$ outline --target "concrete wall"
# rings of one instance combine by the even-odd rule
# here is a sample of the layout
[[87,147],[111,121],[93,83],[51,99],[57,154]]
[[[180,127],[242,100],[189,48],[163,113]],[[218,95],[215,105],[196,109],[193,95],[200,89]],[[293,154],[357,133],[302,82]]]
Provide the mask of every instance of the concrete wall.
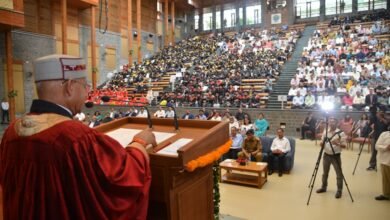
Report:
[[[300,132],[297,131],[297,128],[300,128],[303,121],[309,112],[313,112],[317,119],[325,117],[325,112],[321,111],[292,110],[271,110],[249,109],[243,109],[244,112],[248,113],[251,117],[253,121],[261,111],[265,116],[265,118],[269,121],[270,125],[270,130],[266,133],[269,135],[276,135],[276,129],[279,128],[281,123],[285,123],[286,125],[285,132],[287,136],[300,137]],[[339,119],[345,116],[346,113],[350,114],[353,119],[358,120],[363,112],[346,112],[338,111],[328,114]],[[83,111],[92,115],[95,111],[99,111],[103,114],[110,111],[111,106],[95,106],[91,109],[86,109]],[[185,110],[190,109],[193,114],[197,114],[200,108],[177,108],[177,113],[180,118],[184,114]],[[127,111],[129,107],[116,107],[115,110]],[[150,107],[149,110],[152,115],[157,109],[156,107]],[[237,109],[230,109],[230,112],[236,113]],[[221,112],[225,111],[225,109],[217,109]],[[208,109],[206,110],[210,111],[213,109]]]

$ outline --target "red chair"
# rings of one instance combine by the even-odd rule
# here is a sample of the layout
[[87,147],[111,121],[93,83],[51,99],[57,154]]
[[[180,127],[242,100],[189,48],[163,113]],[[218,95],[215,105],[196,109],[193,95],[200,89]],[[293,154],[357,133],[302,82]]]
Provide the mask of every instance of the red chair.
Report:
[[[358,143],[360,147],[361,144],[367,144],[367,150],[369,154],[371,150],[371,138],[372,132],[369,134],[367,138],[363,137],[360,137],[356,135],[356,132],[355,132],[352,137],[351,141],[350,142],[350,147],[352,151],[353,149],[354,143]],[[355,136],[357,137],[354,137]]]

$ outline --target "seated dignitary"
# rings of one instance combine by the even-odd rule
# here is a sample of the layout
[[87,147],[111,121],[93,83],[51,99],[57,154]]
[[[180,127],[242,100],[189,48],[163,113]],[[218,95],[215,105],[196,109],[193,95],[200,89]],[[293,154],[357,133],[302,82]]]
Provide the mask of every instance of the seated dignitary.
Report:
[[232,142],[232,144],[229,150],[226,154],[226,158],[233,159],[237,159],[237,157],[239,153],[241,150],[242,145],[243,141],[243,137],[242,136],[238,131],[237,127],[232,127],[231,130],[231,135],[230,135]]
[[269,155],[268,159],[269,171],[268,175],[272,175],[275,169],[274,164],[274,160],[278,160],[278,165],[277,169],[279,172],[279,176],[282,176],[283,172],[284,162],[286,153],[288,153],[291,149],[290,143],[288,139],[284,136],[284,131],[282,128],[278,128],[277,131],[277,137],[275,137],[270,148],[271,152]]
[[254,158],[255,160],[260,162],[262,159],[262,145],[260,139],[254,135],[254,131],[253,129],[249,129],[246,133],[246,137],[243,142],[242,147],[242,151],[238,153],[238,157],[242,158],[244,157],[250,160],[250,161],[254,159],[251,158]]
[[86,63],[80,58],[64,55],[51,55],[38,59],[34,63],[35,81],[39,99],[33,101],[29,114],[25,115],[11,124],[5,132],[0,147],[0,182],[3,193],[3,201],[4,219],[8,220],[21,219],[55,219],[59,220],[82,219],[146,219],[151,178],[149,159],[146,147],[150,145],[156,146],[156,141],[153,133],[147,129],[135,135],[132,142],[124,148],[115,140],[71,118],[80,112],[87,97],[89,86],[86,80],[87,76]]

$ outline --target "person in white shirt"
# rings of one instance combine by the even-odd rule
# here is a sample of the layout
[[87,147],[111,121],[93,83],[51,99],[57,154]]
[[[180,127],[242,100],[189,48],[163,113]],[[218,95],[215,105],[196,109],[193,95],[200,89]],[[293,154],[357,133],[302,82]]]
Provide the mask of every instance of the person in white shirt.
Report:
[[221,121],[222,119],[219,113],[220,112],[216,112],[214,116],[210,118],[212,119],[209,120],[214,121]]
[[237,127],[231,127],[230,133],[231,133],[230,137],[232,141],[232,144],[229,150],[224,157],[225,159],[229,158],[230,159],[237,159],[238,155],[238,154],[241,150],[242,149],[243,137],[238,131]]
[[78,113],[74,116],[74,119],[78,120],[82,122],[84,121],[86,117],[84,113],[82,112]]
[[[9,123],[9,104],[6,98],[3,98],[1,104],[2,116],[2,120],[1,124],[8,123]],[[8,121],[6,122],[5,123],[5,118]]]
[[230,116],[229,119],[229,128],[230,130],[234,127],[238,129],[239,128],[239,124],[237,120],[234,120],[236,119],[232,116]]
[[136,117],[140,117],[144,118],[148,117],[147,111],[146,111],[144,107],[141,107],[140,111],[139,112]]
[[297,95],[297,93],[299,90],[296,86],[292,86],[289,91],[288,96],[293,97]]
[[165,117],[168,118],[174,118],[174,112],[172,108],[173,107],[168,107],[168,109],[165,113]]
[[296,96],[293,99],[292,105],[293,104],[292,108],[302,108],[304,104],[304,97],[300,95],[300,92],[298,91]]
[[[328,123],[328,127],[327,138],[326,135],[326,131],[325,129],[322,136],[322,140],[320,146],[324,148],[323,163],[323,167],[322,186],[315,192],[319,193],[323,193],[327,191],[328,179],[329,170],[331,165],[333,166],[336,173],[337,178],[337,190],[335,198],[341,198],[342,194],[343,184],[343,175],[341,165],[341,149],[343,145],[344,146],[346,135],[343,133],[336,134],[341,131],[337,127],[338,121],[334,118],[330,118]],[[331,138],[330,143],[325,139]]]
[[380,196],[375,197],[375,199],[380,201],[385,200],[389,200],[390,198],[390,130],[389,132],[390,127],[388,127],[388,131],[382,132],[377,141],[375,145],[375,149],[376,148],[378,152],[377,158],[378,164],[379,162],[381,166],[382,180],[382,185],[383,194],[379,195]]
[[269,171],[268,175],[272,175],[272,174],[274,170],[274,162],[275,158],[278,162],[278,166],[277,169],[279,172],[279,176],[282,176],[284,167],[284,163],[286,154],[291,151],[291,148],[289,140],[284,136],[284,131],[282,128],[278,128],[277,131],[277,137],[275,137],[273,141],[270,149],[271,151],[269,154],[268,159]]
[[160,105],[159,110],[156,111],[153,116],[159,118],[164,118],[165,116],[165,112],[161,106]]
[[352,106],[356,109],[360,111],[363,107],[364,109],[365,103],[365,97],[361,95],[360,91],[357,91],[356,94],[357,95],[353,97],[353,104]]
[[114,108],[111,108],[110,115],[109,113],[110,117],[110,118],[114,119],[117,113],[116,112]]

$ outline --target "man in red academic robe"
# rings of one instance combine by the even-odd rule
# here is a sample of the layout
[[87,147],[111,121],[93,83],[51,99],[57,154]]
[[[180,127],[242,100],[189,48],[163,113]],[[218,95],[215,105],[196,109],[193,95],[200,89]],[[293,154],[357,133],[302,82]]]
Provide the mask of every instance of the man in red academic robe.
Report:
[[52,55],[38,59],[34,64],[35,78],[39,99],[33,101],[30,113],[11,124],[4,134],[0,147],[0,182],[3,193],[4,220],[31,219],[62,219],[66,220],[83,219],[104,219],[108,220],[119,219],[146,219],[151,175],[148,155],[144,147],[150,144],[156,146],[155,137],[151,131],[145,130],[135,136],[132,142],[125,149],[116,141],[107,136],[88,127],[77,121],[72,120],[72,116],[80,112],[88,92],[85,65],[82,59],[64,55]]

